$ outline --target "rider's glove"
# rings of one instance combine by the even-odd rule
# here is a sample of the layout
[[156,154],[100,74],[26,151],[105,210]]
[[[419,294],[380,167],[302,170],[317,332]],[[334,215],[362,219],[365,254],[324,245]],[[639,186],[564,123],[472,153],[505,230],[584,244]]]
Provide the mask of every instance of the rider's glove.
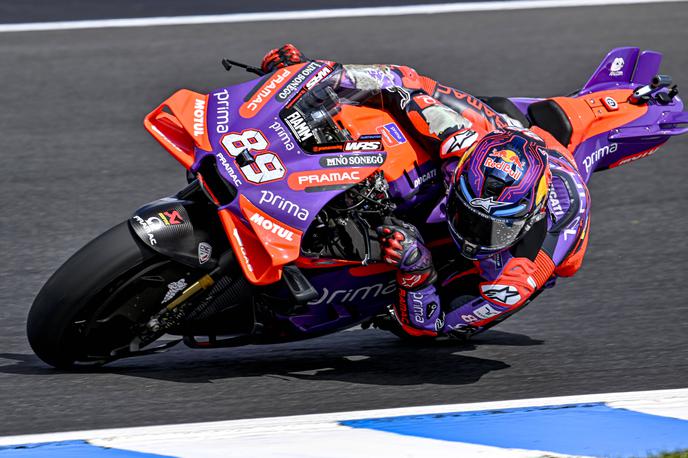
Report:
[[270,73],[278,69],[308,61],[308,60],[293,44],[286,44],[277,49],[273,49],[266,54],[262,60],[261,69],[266,73]]
[[382,251],[382,257],[385,262],[398,267],[397,282],[399,287],[409,290],[421,288],[435,281],[436,275],[430,251],[424,246],[422,238],[415,226],[393,219],[390,224],[386,224],[377,228],[378,235]]
[[440,302],[435,288],[432,284],[436,278],[436,274],[432,261],[430,251],[424,246],[422,238],[415,227],[398,220],[392,219],[388,224],[378,227],[377,231],[381,245],[383,260],[388,263],[397,267],[397,284],[399,293],[398,300],[394,305],[394,315],[406,334],[413,336],[436,336],[443,326],[444,322],[444,314],[440,307]]

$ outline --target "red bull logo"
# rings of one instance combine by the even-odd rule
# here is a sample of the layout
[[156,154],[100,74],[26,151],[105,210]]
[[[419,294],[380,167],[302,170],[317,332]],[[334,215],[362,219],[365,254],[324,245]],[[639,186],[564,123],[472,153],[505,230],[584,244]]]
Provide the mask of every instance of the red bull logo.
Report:
[[[505,149],[503,150],[496,150],[489,154],[485,161],[484,166],[490,168],[500,170],[506,173],[515,180],[518,180],[522,177],[524,169],[524,164],[520,157],[512,150]],[[500,161],[496,161],[492,158],[500,159]]]
[[519,156],[514,151],[510,150],[500,150],[491,153],[490,156],[502,159],[505,162],[515,164],[517,168],[522,169],[524,166]]

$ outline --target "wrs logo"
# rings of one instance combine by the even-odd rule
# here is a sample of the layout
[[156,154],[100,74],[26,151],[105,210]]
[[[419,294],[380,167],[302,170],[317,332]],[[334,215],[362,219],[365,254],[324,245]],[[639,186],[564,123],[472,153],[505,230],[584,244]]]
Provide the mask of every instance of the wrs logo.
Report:
[[331,74],[333,70],[330,66],[326,66],[318,71],[306,84],[306,88],[310,90],[317,84],[323,80],[323,79]]
[[347,141],[344,147],[344,151],[374,151],[383,150],[381,141]]

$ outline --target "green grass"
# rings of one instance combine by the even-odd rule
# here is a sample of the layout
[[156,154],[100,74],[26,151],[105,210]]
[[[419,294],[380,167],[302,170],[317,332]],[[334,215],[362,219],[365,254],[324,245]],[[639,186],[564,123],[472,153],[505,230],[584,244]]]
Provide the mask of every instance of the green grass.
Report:
[[684,451],[665,452],[658,454],[656,454],[648,455],[647,458],[688,458],[688,450],[682,450]]

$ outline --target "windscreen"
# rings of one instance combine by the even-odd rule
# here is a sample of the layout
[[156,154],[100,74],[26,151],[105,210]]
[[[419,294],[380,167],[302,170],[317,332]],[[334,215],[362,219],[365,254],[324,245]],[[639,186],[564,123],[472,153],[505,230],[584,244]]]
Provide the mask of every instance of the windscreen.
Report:
[[380,90],[368,90],[352,89],[341,87],[339,83],[342,76],[342,68],[337,68],[310,88],[299,94],[287,104],[280,114],[281,118],[290,129],[295,138],[304,150],[311,152],[325,151],[328,145],[340,144],[348,141],[355,140],[341,121],[337,119],[343,105],[372,105],[379,104]]

